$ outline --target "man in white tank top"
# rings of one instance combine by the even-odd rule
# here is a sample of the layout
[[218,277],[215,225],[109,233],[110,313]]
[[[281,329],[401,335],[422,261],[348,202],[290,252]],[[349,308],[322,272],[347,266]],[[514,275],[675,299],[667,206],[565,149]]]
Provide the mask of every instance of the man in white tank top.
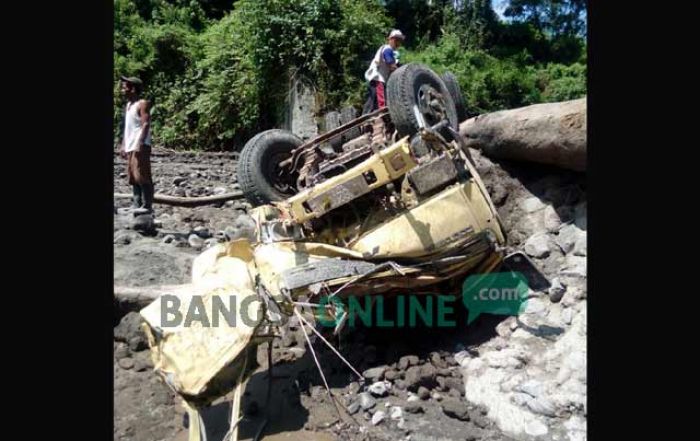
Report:
[[393,29],[387,37],[387,44],[382,45],[377,51],[365,73],[365,78],[368,82],[368,97],[363,109],[363,114],[369,113],[373,111],[386,106],[385,85],[390,75],[396,68],[400,66],[397,50],[405,38],[404,34],[399,29]]
[[152,212],[154,189],[151,174],[150,154],[151,149],[150,112],[148,101],[140,98],[142,87],[142,81],[135,77],[122,77],[122,92],[128,101],[125,110],[124,129],[122,143],[122,153],[128,162],[127,167],[128,181],[133,190],[133,202],[134,214],[143,214]]

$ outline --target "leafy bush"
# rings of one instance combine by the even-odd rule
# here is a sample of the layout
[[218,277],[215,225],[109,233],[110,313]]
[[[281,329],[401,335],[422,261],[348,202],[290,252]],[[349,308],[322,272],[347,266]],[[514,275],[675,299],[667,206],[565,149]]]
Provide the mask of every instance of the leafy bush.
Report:
[[583,97],[586,92],[586,65],[579,63],[568,66],[552,63],[543,66],[533,63],[532,57],[526,50],[505,58],[497,58],[484,50],[474,49],[464,49],[458,36],[454,34],[444,34],[438,42],[414,51],[406,51],[403,56],[406,62],[412,61],[424,63],[440,74],[449,70],[456,75],[470,113],[482,113],[528,105],[533,103],[565,100]]
[[[296,77],[310,78],[327,106],[335,107],[348,102],[360,106],[364,89],[363,74],[366,64],[382,41],[391,24],[380,4],[373,0],[238,0],[232,11],[217,21],[211,21],[196,2],[177,1],[169,3],[163,1],[137,2],[115,0],[115,92],[118,92],[118,74],[139,75],[146,84],[145,95],[153,101],[153,129],[155,141],[165,146],[201,149],[216,149],[242,145],[254,132],[280,124],[291,78]],[[115,122],[121,121],[123,102],[116,99]]]
[[580,0],[565,0],[566,8],[559,7],[551,17],[545,13],[556,5],[550,1],[518,0],[511,12],[516,21],[507,24],[498,20],[487,0],[435,0],[429,3],[416,0],[114,0],[115,130],[120,133],[124,106],[118,79],[120,75],[138,75],[145,83],[144,96],[152,101],[154,143],[172,148],[203,149],[239,148],[257,131],[281,126],[289,87],[295,77],[312,82],[320,102],[319,112],[347,105],[362,107],[367,87],[362,73],[389,30],[396,25],[408,34],[408,48],[401,48],[403,62],[420,61],[440,73],[450,69],[457,77],[471,112],[480,113],[543,102],[577,98],[586,94],[586,45],[577,33],[581,30]]

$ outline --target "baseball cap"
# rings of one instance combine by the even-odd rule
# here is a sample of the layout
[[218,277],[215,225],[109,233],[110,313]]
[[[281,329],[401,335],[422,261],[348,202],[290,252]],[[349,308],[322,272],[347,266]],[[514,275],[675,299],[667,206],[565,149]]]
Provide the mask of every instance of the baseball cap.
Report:
[[143,83],[139,78],[135,77],[130,77],[122,76],[120,77],[122,81],[137,85],[137,86],[141,86],[144,84]]
[[399,30],[397,29],[395,29],[391,31],[388,38],[396,38],[402,40],[406,39],[405,38],[405,35]]

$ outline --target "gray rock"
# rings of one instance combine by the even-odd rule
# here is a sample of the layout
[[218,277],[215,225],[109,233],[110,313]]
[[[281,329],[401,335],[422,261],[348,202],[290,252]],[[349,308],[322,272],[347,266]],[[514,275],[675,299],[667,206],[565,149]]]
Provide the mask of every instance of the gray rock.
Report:
[[288,108],[291,109],[285,119],[285,124],[292,132],[303,140],[310,139],[318,135],[318,126],[315,117],[314,109],[318,106],[315,93],[309,85],[300,80],[294,83],[288,91]]
[[117,360],[128,357],[130,353],[128,348],[125,344],[120,342],[116,344],[116,348],[114,350],[114,356]]
[[458,390],[454,388],[450,388],[448,391],[448,396],[456,399],[460,399],[462,395],[462,393]]
[[408,389],[412,391],[417,390],[420,386],[424,386],[430,388],[435,386],[435,378],[438,370],[430,364],[424,364],[420,366],[413,366],[407,369],[406,371],[404,380]]
[[470,418],[471,422],[475,424],[478,427],[483,429],[489,426],[490,422],[488,418],[481,414],[477,412],[474,412],[470,413]]
[[373,395],[377,397],[383,397],[387,395],[389,390],[388,382],[381,381],[377,381],[368,387],[368,391]]
[[562,311],[561,316],[562,322],[567,325],[570,325],[572,321],[573,317],[573,309],[571,308],[566,308]]
[[419,357],[418,357],[414,355],[408,355],[400,358],[399,361],[398,366],[400,370],[405,370],[409,367],[417,365],[419,362]]
[[203,247],[204,245],[204,240],[196,234],[190,234],[188,238],[188,243],[192,248],[199,249]]
[[134,371],[140,372],[148,370],[153,368],[154,366],[150,357],[147,352],[140,352],[134,359]]
[[525,242],[524,249],[527,254],[533,257],[538,258],[542,258],[547,257],[550,253],[549,240],[546,234],[539,233],[532,236]]
[[390,419],[395,420],[399,420],[403,419],[403,411],[401,407],[397,406],[393,406],[391,409],[390,414]]
[[545,205],[539,198],[535,197],[529,197],[521,202],[521,207],[524,211],[528,213],[532,213],[544,209]]
[[129,312],[121,319],[119,324],[114,329],[114,339],[119,342],[129,343],[135,336],[146,341],[146,337],[141,327],[143,320],[138,312]]
[[576,256],[587,256],[587,235],[585,231],[576,241],[573,250],[573,254]]
[[457,390],[461,394],[464,389],[464,384],[461,375],[458,377],[449,377],[445,379],[445,386],[449,389],[453,389]]
[[499,183],[495,183],[491,188],[489,192],[491,198],[494,205],[498,207],[504,204],[507,198],[509,193],[505,186]]
[[358,393],[360,389],[361,385],[357,382],[355,381],[351,383],[347,386],[348,393],[353,394],[353,395]]
[[581,300],[585,298],[585,293],[582,289],[574,287],[575,288],[568,288],[561,301],[562,306],[566,308],[572,307],[578,304]]
[[387,366],[380,366],[378,367],[370,368],[363,372],[363,376],[369,380],[373,382],[379,381],[383,378],[385,373],[387,369]]
[[135,217],[132,224],[132,229],[139,232],[146,234],[154,234],[156,231],[156,229],[153,216],[150,214],[143,214]]
[[138,234],[133,233],[128,231],[119,231],[115,234],[113,243],[119,245],[127,245],[131,243],[138,238]]
[[139,335],[138,335],[131,337],[129,340],[129,349],[133,352],[138,352],[144,350],[148,348],[147,342],[145,338]]
[[559,273],[564,276],[577,277],[586,277],[587,273],[587,261],[586,257],[583,257],[570,255],[566,257],[565,265]]
[[178,186],[179,186],[187,181],[187,178],[183,177],[177,177],[173,179],[173,185]]
[[421,403],[417,401],[409,401],[404,407],[405,411],[412,414],[423,413],[424,409]]
[[386,416],[385,412],[381,410],[377,410],[373,415],[371,420],[372,424],[376,426],[377,425],[382,421],[383,421]]
[[576,225],[572,224],[567,224],[559,229],[559,234],[557,235],[555,240],[557,244],[565,254],[571,252],[573,249],[577,240],[579,239],[581,231]]
[[240,234],[238,229],[234,227],[230,226],[227,226],[224,231],[224,234],[227,240],[233,240],[237,238],[239,234]]
[[132,358],[126,357],[119,360],[118,361],[119,366],[123,369],[128,370],[133,368],[134,366],[134,361]]
[[533,419],[527,424],[525,428],[525,432],[529,435],[534,437],[546,435],[548,433],[548,429],[546,425],[539,421]]
[[510,399],[515,405],[526,407],[528,402],[534,399],[533,398],[532,396],[522,392],[517,392],[512,395],[511,395]]
[[306,351],[303,347],[293,347],[287,349],[288,352],[297,359],[299,359],[303,357]]
[[222,194],[226,193],[226,188],[222,187],[216,187],[213,189],[213,193],[216,195]]
[[446,378],[442,376],[437,376],[436,379],[437,385],[438,383],[437,389],[441,391],[447,391],[448,389],[445,384]]
[[545,387],[543,383],[539,381],[530,379],[522,383],[515,388],[516,391],[524,393],[534,398],[543,395],[545,391]]
[[363,392],[358,395],[360,405],[363,410],[368,410],[375,406],[376,405],[376,401],[369,392]]
[[175,240],[175,236],[171,234],[168,234],[162,239],[162,243],[167,244],[171,243]]
[[202,226],[198,226],[193,229],[193,233],[200,237],[200,238],[205,239],[211,238],[212,236],[208,228]]
[[469,410],[467,406],[464,402],[452,399],[447,399],[442,402],[441,407],[444,414],[451,418],[454,418],[463,421],[470,421]]
[[454,357],[456,361],[460,366],[464,366],[468,361],[471,357],[471,356],[468,351],[464,350],[461,350],[454,355]]
[[566,286],[562,283],[558,277],[552,278],[550,289],[549,287],[548,293],[550,300],[555,303],[559,302],[562,298],[566,290]]
[[347,406],[347,410],[350,415],[352,415],[358,412],[360,408],[360,405],[359,401],[354,401],[354,402]]
[[556,416],[556,410],[552,402],[548,399],[544,397],[538,397],[527,402],[526,405],[533,413],[539,414],[551,417]]
[[435,352],[431,354],[430,358],[431,362],[435,367],[439,369],[447,367],[447,363],[441,358],[440,354]]
[[526,301],[525,309],[522,313],[542,318],[543,318],[547,315],[548,309],[547,311],[547,306],[541,299],[537,298],[531,298]]
[[430,391],[425,387],[422,386],[418,388],[417,393],[418,398],[422,400],[426,400],[430,398]]
[[393,370],[389,370],[384,373],[384,378],[389,381],[394,381],[398,378],[400,377],[398,372],[397,371],[392,369]]
[[553,206],[549,205],[544,209],[544,225],[547,231],[547,232],[551,233],[556,232],[560,228],[561,224],[561,220],[559,215],[556,211]]

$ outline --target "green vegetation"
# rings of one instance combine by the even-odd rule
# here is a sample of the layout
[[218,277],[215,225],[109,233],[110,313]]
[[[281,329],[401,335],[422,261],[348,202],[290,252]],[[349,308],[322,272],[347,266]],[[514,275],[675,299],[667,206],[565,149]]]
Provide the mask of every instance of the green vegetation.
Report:
[[505,11],[506,21],[500,21],[488,0],[239,0],[115,0],[114,72],[115,88],[115,128],[119,131],[123,110],[118,81],[120,75],[139,75],[146,84],[145,94],[153,103],[154,138],[158,145],[181,149],[211,150],[240,147],[257,131],[281,125],[287,92],[292,78],[304,78],[313,84],[328,110],[347,104],[360,108],[365,98],[364,69],[392,26],[403,30],[409,37],[401,51],[401,62],[421,61],[440,73],[448,69],[457,76],[471,112],[478,113],[536,103],[577,98],[586,94],[585,2],[578,0],[511,0]]

